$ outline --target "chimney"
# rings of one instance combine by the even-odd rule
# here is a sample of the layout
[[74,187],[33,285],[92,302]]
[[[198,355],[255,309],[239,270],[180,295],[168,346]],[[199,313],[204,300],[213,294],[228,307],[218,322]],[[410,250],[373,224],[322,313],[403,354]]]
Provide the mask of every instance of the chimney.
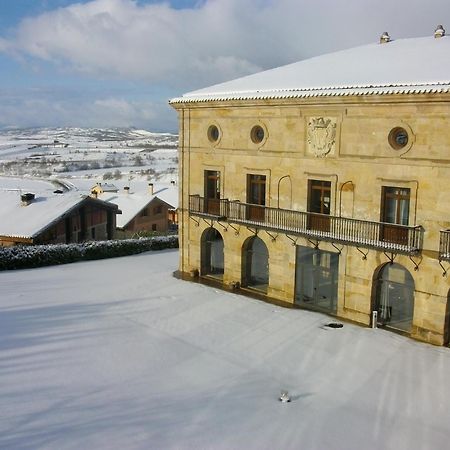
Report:
[[150,195],[153,195],[154,191],[154,187],[153,183],[148,183],[148,189],[149,187],[148,191]]
[[130,188],[129,186],[124,186],[124,190],[126,194],[129,194]]
[[387,43],[391,41],[391,39],[388,33],[389,32],[384,32],[380,37],[380,44]]
[[438,25],[434,33],[434,37],[436,38],[440,38],[444,36],[445,36],[445,30],[442,25]]
[[35,194],[31,193],[24,193],[26,194],[21,194],[21,205],[23,206],[27,206],[34,201],[35,197]]

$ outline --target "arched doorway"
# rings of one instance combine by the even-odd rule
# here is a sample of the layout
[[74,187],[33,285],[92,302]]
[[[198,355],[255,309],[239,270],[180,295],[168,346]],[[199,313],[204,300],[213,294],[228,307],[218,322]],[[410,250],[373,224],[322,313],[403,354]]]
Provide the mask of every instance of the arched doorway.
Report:
[[220,232],[213,228],[209,228],[203,232],[201,243],[201,274],[211,276],[222,279],[224,272],[224,243]]
[[339,269],[339,254],[318,249],[298,245],[296,249],[296,272],[295,295],[294,299],[295,303],[307,308],[320,310],[330,314],[336,314],[337,310]]
[[377,325],[405,332],[411,332],[412,326],[414,307],[414,281],[409,271],[399,264],[395,263],[388,263],[382,267],[375,276],[374,282],[376,283],[374,309],[377,313]]
[[248,287],[267,293],[267,290],[269,282],[269,256],[267,246],[259,237],[255,236],[246,241],[243,246],[243,265],[242,282],[244,286]]

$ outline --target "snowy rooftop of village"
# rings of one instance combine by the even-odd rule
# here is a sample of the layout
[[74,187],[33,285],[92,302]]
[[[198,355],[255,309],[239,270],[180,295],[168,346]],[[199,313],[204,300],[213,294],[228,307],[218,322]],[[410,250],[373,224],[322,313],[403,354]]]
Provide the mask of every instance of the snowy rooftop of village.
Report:
[[431,35],[427,37],[395,40],[382,44],[375,43],[319,56],[284,66],[265,71],[188,93],[171,101],[172,104],[221,100],[286,98],[324,96],[443,92],[450,92],[450,35],[437,38]]
[[[325,326],[333,319],[320,313],[284,308],[198,284],[172,278],[178,260],[178,251],[163,251],[107,260],[86,262],[29,270],[0,272],[0,396],[2,403],[0,414],[0,449],[201,449],[404,450],[447,449],[450,438],[450,349],[423,344],[384,330],[366,328],[347,323],[339,330]],[[283,389],[288,391],[292,402],[284,404],[278,400]]]
[[86,195],[81,195],[77,192],[67,192],[63,194],[48,192],[33,192],[35,198],[28,206],[23,206],[21,200],[21,195],[28,192],[17,190],[0,189],[0,235],[28,238],[35,236],[53,222],[69,211],[85,199]]
[[119,228],[123,228],[141,211],[152,201],[157,198],[158,198],[168,204],[170,209],[176,209],[178,206],[178,186],[158,186],[160,185],[154,187],[153,194],[151,194],[149,190],[136,190],[131,188],[127,191],[123,190],[116,192],[105,192],[97,196],[99,199],[118,205],[119,209],[122,213],[116,216],[117,226]]

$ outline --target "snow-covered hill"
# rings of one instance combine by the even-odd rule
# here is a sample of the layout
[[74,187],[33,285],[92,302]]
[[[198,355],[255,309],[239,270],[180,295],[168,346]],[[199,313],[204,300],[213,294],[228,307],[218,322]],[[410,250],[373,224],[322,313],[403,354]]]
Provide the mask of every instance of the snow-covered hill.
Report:
[[105,179],[127,179],[131,178],[167,182],[177,178],[178,168],[177,152],[178,136],[166,133],[154,133],[144,130],[115,128],[107,129],[60,128],[26,129],[0,131],[0,176],[30,176],[47,179],[56,177],[70,179],[75,185],[77,180],[88,179],[98,181]]

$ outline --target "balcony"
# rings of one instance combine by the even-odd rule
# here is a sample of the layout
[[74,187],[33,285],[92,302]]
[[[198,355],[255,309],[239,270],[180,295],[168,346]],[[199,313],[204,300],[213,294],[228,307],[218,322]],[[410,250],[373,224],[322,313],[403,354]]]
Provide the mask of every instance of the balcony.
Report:
[[446,261],[450,262],[450,230],[443,230],[441,231],[440,232],[440,239],[439,256],[439,260],[442,261]]
[[212,201],[196,195],[190,195],[189,214],[195,216],[277,232],[323,241],[366,248],[371,248],[384,251],[409,255],[415,255],[421,251],[423,230],[421,226],[414,227],[340,217],[249,204],[224,199]]

